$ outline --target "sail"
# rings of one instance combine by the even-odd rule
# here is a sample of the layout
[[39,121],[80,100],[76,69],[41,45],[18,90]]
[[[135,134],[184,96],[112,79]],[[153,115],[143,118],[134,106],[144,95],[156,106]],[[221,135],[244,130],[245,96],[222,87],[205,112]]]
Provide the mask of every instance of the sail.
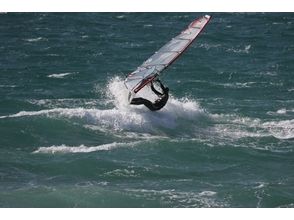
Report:
[[183,31],[177,36],[167,43],[148,59],[140,66],[134,71],[129,74],[125,80],[125,85],[131,93],[136,93],[146,85],[156,78],[159,74],[176,60],[188,47],[192,43],[202,30],[209,21],[211,17],[208,15],[199,18],[193,21],[188,27],[188,28]]

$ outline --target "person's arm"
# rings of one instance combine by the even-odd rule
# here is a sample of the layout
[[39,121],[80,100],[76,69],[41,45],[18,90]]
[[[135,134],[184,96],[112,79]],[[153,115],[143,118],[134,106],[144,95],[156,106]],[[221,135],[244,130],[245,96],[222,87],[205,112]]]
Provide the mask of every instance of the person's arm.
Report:
[[164,95],[158,91],[154,88],[153,82],[151,82],[151,88],[154,93],[159,96],[160,96]]
[[158,78],[157,81],[159,83],[162,90],[163,92],[165,89],[165,87],[164,86]]

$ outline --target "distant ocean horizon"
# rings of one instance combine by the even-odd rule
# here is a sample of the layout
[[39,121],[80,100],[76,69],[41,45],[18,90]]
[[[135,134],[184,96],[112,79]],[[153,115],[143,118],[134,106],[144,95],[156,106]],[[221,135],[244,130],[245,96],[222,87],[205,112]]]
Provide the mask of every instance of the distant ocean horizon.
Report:
[[[293,54],[294,50],[294,13],[7,13],[0,15],[0,125],[0,207],[210,207],[294,207],[294,76]],[[170,98],[166,106],[160,111],[152,112],[143,106],[130,106],[127,101],[128,91],[124,84],[125,77],[167,42],[184,30],[193,20],[206,14],[212,15],[212,19],[188,50],[162,74],[161,81],[170,88]]]

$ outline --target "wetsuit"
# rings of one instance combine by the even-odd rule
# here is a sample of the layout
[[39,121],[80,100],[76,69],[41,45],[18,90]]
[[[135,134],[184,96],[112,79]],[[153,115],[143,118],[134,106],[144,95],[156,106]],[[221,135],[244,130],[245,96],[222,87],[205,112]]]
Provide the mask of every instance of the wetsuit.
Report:
[[162,83],[158,80],[157,80],[160,84],[163,93],[160,92],[155,89],[152,82],[151,83],[151,88],[154,93],[159,96],[159,99],[158,99],[153,103],[150,101],[146,99],[140,97],[138,98],[133,98],[130,104],[136,105],[140,105],[144,104],[146,107],[152,111],[156,111],[159,110],[165,106],[168,100],[169,96],[169,89],[168,87],[164,87]]

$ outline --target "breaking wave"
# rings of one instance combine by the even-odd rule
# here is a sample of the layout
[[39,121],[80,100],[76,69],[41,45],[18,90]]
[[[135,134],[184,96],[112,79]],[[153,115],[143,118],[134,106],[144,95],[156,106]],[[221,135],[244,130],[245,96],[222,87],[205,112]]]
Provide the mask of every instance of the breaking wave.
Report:
[[[82,107],[72,108],[64,108],[60,107],[62,100],[58,103],[58,108],[51,105],[54,103],[49,103],[51,108],[37,111],[21,111],[15,114],[0,116],[0,119],[23,117],[36,117],[69,118],[73,120],[78,120],[83,127],[106,132],[122,131],[125,136],[136,134],[137,137],[148,137],[153,136],[162,137],[198,138],[211,141],[236,140],[249,137],[252,138],[273,137],[284,140],[294,138],[294,120],[274,121],[263,121],[260,119],[242,117],[237,115],[219,114],[210,114],[200,107],[197,101],[186,98],[182,99],[178,99],[172,96],[167,104],[162,110],[155,112],[151,112],[144,106],[130,106],[127,99],[128,91],[125,87],[122,79],[115,77],[110,80],[108,84],[104,95],[106,104],[99,109],[92,106],[89,108]],[[88,152],[94,150],[104,149],[112,146],[112,144],[93,147],[87,147],[82,145],[78,147],[72,147],[63,145],[40,149],[40,151],[48,151],[52,152],[59,151],[84,151]],[[153,100],[154,95],[149,93],[148,87],[139,94]],[[112,143],[118,147],[122,144]],[[42,107],[46,105],[47,101],[42,104]],[[103,91],[106,88],[99,88]]]
[[[110,81],[107,87],[107,97],[112,104],[112,108],[107,109],[87,108],[77,107],[79,108],[55,108],[36,111],[22,111],[15,114],[0,116],[0,119],[21,117],[36,116],[57,117],[78,118],[83,119],[85,123],[90,124],[99,125],[110,129],[140,132],[147,132],[158,131],[158,128],[165,128],[172,129],[176,128],[180,119],[189,120],[195,120],[200,116],[205,114],[203,110],[199,106],[197,102],[186,99],[181,100],[171,97],[165,108],[157,112],[151,112],[144,106],[130,106],[127,100],[128,92],[124,85],[122,80],[117,77]],[[152,94],[147,94],[146,90],[141,92],[146,93],[149,98],[152,98]]]

